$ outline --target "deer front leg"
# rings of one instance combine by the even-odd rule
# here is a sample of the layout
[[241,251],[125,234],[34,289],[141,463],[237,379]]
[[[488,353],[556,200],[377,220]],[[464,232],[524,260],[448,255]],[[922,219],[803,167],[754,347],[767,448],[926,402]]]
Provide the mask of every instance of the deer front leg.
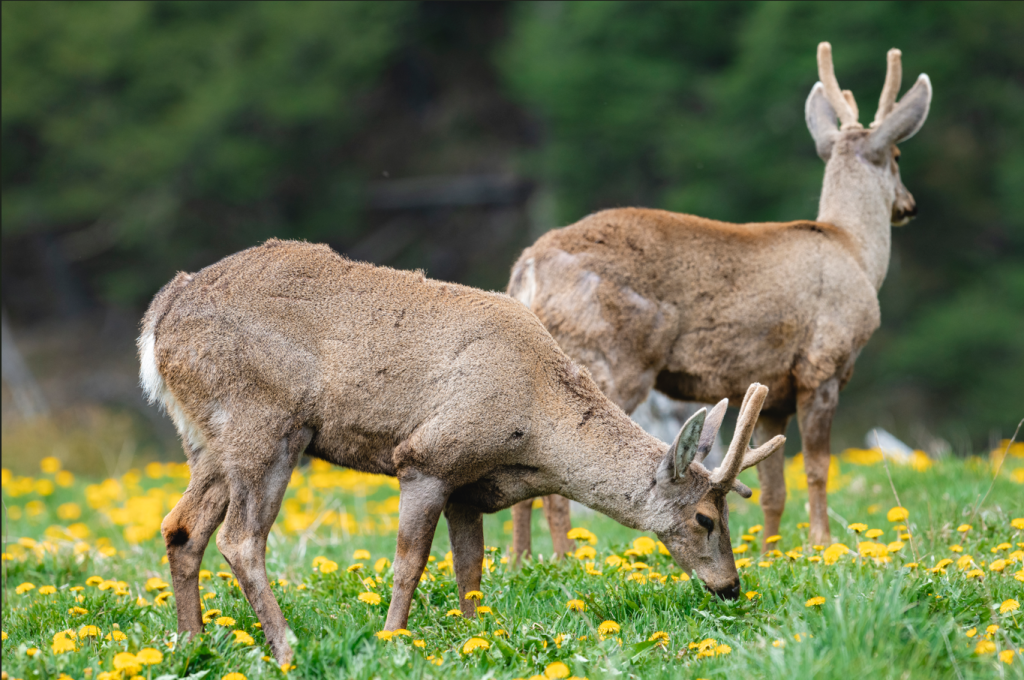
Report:
[[839,383],[837,378],[831,378],[814,390],[799,391],[797,398],[798,419],[804,450],[804,462],[808,483],[810,515],[810,538],[812,544],[828,546],[831,542],[827,504],[827,484],[830,461],[830,432],[833,416],[838,403]]
[[[786,485],[784,473],[784,447],[781,448],[757,465],[760,488],[760,502],[764,515],[764,537],[776,535],[780,532],[780,524],[786,501]],[[758,420],[755,432],[755,445],[761,446],[777,435],[784,435],[790,417],[780,417],[762,414]],[[768,544],[764,543],[764,550],[768,549]]]
[[402,471],[399,476],[400,488],[399,522],[396,554],[394,562],[394,579],[391,604],[389,608],[385,629],[391,631],[406,628],[414,591],[418,584],[428,558],[433,537],[439,517],[446,504],[449,490],[446,484],[438,478],[428,476],[414,469]]
[[199,589],[199,572],[204,552],[214,532],[223,519],[228,505],[228,493],[226,485],[196,469],[183,496],[162,522],[161,528],[165,541],[177,612],[179,634],[188,633],[199,635],[203,630]]
[[480,590],[484,552],[484,540],[482,515],[478,510],[466,505],[449,503],[445,510],[445,515],[447,519],[455,573],[458,586],[460,609],[466,618],[473,618],[476,614],[476,601],[466,599],[466,593]]
[[570,501],[562,496],[554,494],[543,497],[543,509],[549,524],[554,550],[555,557],[560,557],[575,550],[575,542],[566,535],[571,530]]
[[513,542],[512,551],[514,564],[518,564],[521,559],[530,555],[531,551],[531,525],[533,498],[519,502],[512,506],[513,528]]

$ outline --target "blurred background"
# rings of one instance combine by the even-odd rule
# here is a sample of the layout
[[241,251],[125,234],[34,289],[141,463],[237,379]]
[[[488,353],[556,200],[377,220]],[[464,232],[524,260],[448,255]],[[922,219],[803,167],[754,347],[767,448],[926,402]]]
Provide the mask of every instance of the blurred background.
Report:
[[[544,232],[606,207],[640,205],[741,222],[815,218],[823,170],[803,121],[803,103],[816,78],[815,44],[832,41],[839,83],[854,92],[867,119],[881,90],[888,47],[903,49],[904,87],[927,71],[936,90],[928,122],[903,148],[902,176],[920,206],[917,220],[893,232],[892,262],[881,294],[882,326],[861,355],[854,378],[841,398],[832,449],[862,445],[865,431],[878,425],[930,453],[983,451],[1010,434],[1024,412],[1024,55],[1024,5],[1012,3],[439,3],[37,3],[2,3],[2,156],[3,466],[35,470],[39,458],[56,454],[71,469],[113,475],[146,458],[180,459],[169,420],[142,401],[134,345],[138,321],[153,294],[179,270],[193,271],[272,236],[326,242],[349,257],[402,268],[423,268],[430,277],[503,291],[517,254]],[[794,424],[788,453],[800,450]]]

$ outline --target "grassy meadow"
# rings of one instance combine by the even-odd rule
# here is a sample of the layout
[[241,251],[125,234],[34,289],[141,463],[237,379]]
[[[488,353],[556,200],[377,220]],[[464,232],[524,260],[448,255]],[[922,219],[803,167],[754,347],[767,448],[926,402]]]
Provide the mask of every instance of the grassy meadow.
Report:
[[[878,452],[849,450],[834,458],[830,480],[833,546],[813,546],[806,540],[806,484],[799,456],[788,462],[789,499],[780,538],[763,536],[759,506],[734,494],[730,502],[730,527],[744,594],[735,603],[716,600],[677,567],[653,536],[641,535],[595,513],[574,515],[578,549],[570,558],[554,562],[540,511],[535,513],[533,558],[517,569],[507,559],[512,529],[508,510],[485,518],[487,556],[478,619],[460,617],[443,518],[412,611],[407,634],[381,634],[390,596],[399,491],[395,480],[335,468],[314,461],[296,471],[270,540],[268,570],[278,599],[294,633],[295,665],[281,670],[269,655],[257,620],[212,541],[206,553],[201,583],[207,632],[195,639],[178,639],[173,595],[159,523],[189,482],[187,465],[155,462],[108,479],[77,477],[50,456],[32,476],[3,469],[3,678],[227,678],[564,678],[1024,678],[1024,446],[1015,444],[999,467],[1002,449],[988,456],[889,466],[901,504],[897,504]],[[756,489],[756,473],[747,470],[740,479]]]

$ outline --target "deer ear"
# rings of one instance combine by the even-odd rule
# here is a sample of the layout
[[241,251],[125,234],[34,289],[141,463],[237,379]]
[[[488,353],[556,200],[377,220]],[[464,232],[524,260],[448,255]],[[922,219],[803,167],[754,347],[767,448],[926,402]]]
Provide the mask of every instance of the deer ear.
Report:
[[932,96],[932,88],[929,77],[925,74],[921,74],[914,85],[886,117],[871,133],[869,139],[869,153],[877,154],[889,149],[891,145],[897,144],[910,138],[922,127],[928,115]]
[[677,481],[685,477],[690,464],[695,459],[701,434],[707,414],[706,408],[702,408],[690,417],[684,424],[665,456],[658,469],[657,478],[659,482],[672,481]]
[[805,105],[805,117],[807,126],[815,143],[817,153],[826,163],[830,156],[833,145],[839,134],[837,123],[837,115],[833,107],[826,98],[824,86],[821,82],[817,82],[812,89]]

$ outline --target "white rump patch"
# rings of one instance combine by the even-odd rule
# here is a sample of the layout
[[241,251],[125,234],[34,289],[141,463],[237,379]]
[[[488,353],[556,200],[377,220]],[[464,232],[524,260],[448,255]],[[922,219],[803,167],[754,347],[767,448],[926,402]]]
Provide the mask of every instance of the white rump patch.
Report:
[[513,296],[525,305],[528,309],[532,309],[532,303],[536,293],[537,286],[535,266],[535,262],[533,258],[529,258],[524,263],[522,267],[518,287]]
[[158,402],[170,416],[180,436],[193,452],[198,453],[206,447],[206,439],[202,432],[192,419],[185,413],[184,409],[168,388],[158,368],[155,357],[155,336],[153,327],[146,327],[139,339],[140,355],[140,384],[150,404]]

